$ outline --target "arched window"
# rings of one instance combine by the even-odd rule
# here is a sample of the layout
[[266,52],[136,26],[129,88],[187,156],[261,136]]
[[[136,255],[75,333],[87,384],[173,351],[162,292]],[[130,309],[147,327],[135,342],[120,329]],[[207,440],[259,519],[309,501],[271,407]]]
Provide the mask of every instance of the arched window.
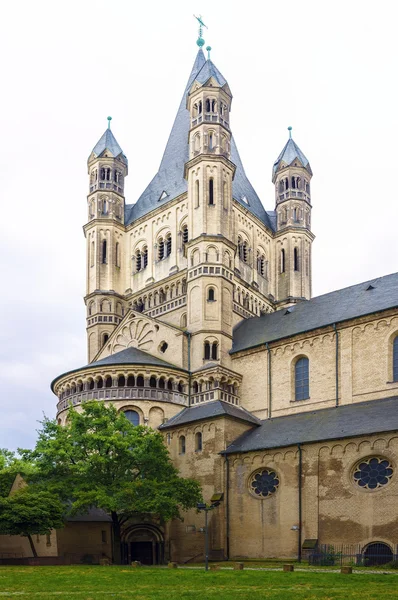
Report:
[[202,112],[202,101],[199,101],[198,108],[198,114],[201,114]]
[[137,378],[136,383],[137,387],[144,387],[144,377],[142,375],[138,375]]
[[137,272],[141,271],[142,265],[142,260],[141,253],[138,249],[135,256],[136,265],[135,263],[136,271]]
[[152,376],[150,377],[149,386],[152,388],[156,388],[157,386],[157,384],[156,377]]
[[103,379],[101,378],[100,377],[97,381],[97,389],[102,389],[103,387]]
[[204,356],[205,360],[209,360],[210,358],[210,343],[206,341],[204,344]]
[[211,357],[213,360],[217,360],[218,358],[218,344],[215,342],[213,342],[211,352]]
[[145,245],[142,251],[142,268],[144,269],[147,267],[148,263],[148,249]]
[[224,181],[223,186],[223,205],[224,209],[228,209],[228,199],[227,182]]
[[116,267],[120,267],[120,254],[119,243],[117,242],[115,246],[115,265]]
[[216,112],[216,100],[213,99],[211,102],[211,106],[212,112]]
[[196,180],[195,183],[195,208],[199,207],[199,199],[200,201],[199,192],[199,180]]
[[171,255],[172,247],[172,239],[171,234],[168,234],[165,241],[165,250],[164,255],[165,253],[165,257],[167,257]]
[[158,385],[159,388],[161,389],[165,389],[165,380],[162,376],[159,380]]
[[162,260],[164,257],[164,242],[163,238],[160,238],[158,241],[158,260]]
[[95,245],[94,241],[91,242],[90,259],[90,263],[91,267],[94,266],[95,254]]
[[188,226],[186,225],[185,224],[182,228],[182,240],[183,244],[185,244],[187,243],[189,238],[188,233]]
[[210,178],[209,183],[209,205],[214,205],[214,182],[213,178]]
[[186,450],[186,443],[185,436],[180,436],[179,441],[179,454],[185,454]]
[[109,338],[109,336],[106,332],[103,336],[103,341],[102,345],[105,345],[107,342]]
[[167,389],[170,391],[174,390],[173,389],[173,382],[170,378],[167,383]]
[[181,316],[180,321],[180,327],[185,328],[187,327],[187,313],[183,313]]
[[102,205],[102,213],[103,215],[107,215],[109,210],[108,203],[109,202],[105,199],[104,198]]
[[294,370],[295,378],[295,400],[304,400],[309,398],[309,361],[307,357],[301,357],[295,364]]
[[281,249],[280,262],[280,272],[283,273],[285,272],[286,265],[285,262],[285,250],[283,249]]
[[105,264],[107,263],[107,241],[105,240],[103,240],[102,245],[102,263]]
[[201,432],[197,432],[195,435],[195,452],[199,452],[202,451],[202,434]]
[[295,247],[294,250],[294,271],[299,271],[299,252],[297,247]]
[[138,426],[140,422],[140,418],[138,413],[136,411],[132,410],[128,410],[124,411],[124,414],[133,426]]
[[209,135],[208,142],[208,146],[209,150],[212,150],[214,146],[214,137],[212,132],[210,132]]
[[393,380],[394,382],[398,381],[398,335],[394,338],[393,345]]
[[206,102],[206,112],[210,112],[211,108],[211,103],[209,99],[207,99]]
[[134,387],[135,385],[135,379],[133,375],[129,375],[127,379],[127,387]]
[[193,384],[192,389],[193,387],[193,393],[196,394],[198,393],[199,389],[198,383],[195,381]]
[[118,377],[118,381],[117,383],[118,387],[124,387],[126,384],[125,377],[122,375]]
[[215,301],[215,292],[214,288],[209,288],[208,291],[208,301]]
[[112,379],[109,375],[107,378],[106,376],[105,383],[105,387],[108,388],[112,387]]

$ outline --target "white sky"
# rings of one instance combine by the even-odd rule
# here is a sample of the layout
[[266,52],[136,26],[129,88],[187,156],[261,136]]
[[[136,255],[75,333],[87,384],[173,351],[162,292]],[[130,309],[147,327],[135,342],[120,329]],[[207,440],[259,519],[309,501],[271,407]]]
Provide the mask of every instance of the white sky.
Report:
[[54,417],[56,400],[48,386],[55,375],[86,363],[85,312],[82,298],[85,292],[85,242],[81,227],[86,221],[87,157],[112,116],[112,131],[129,159],[130,171],[126,184],[128,203],[135,201],[157,170],[196,52],[197,28],[192,14],[201,13],[206,24],[205,41],[213,47],[212,59],[228,81],[234,97],[230,122],[247,174],[268,211],[275,207],[271,177],[272,164],[287,140],[287,126],[293,125],[293,137],[310,161],[314,175],[312,182],[313,218],[313,295],[317,295],[398,270],[396,240],[398,209],[395,167],[398,128],[397,33],[398,4],[394,1],[338,0],[331,2],[312,0],[273,2],[262,0],[217,2],[181,0],[154,2],[71,0],[67,1],[2,2],[0,114],[1,118],[0,183],[2,215],[0,229],[2,332],[0,350],[0,447],[32,446],[36,437],[35,430],[43,412]]

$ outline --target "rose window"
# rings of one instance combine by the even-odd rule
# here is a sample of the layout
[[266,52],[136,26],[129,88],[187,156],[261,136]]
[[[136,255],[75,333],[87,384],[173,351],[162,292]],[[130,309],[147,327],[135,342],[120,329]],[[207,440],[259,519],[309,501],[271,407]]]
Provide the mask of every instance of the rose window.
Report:
[[360,462],[355,469],[353,476],[355,481],[359,487],[372,490],[379,488],[387,484],[393,475],[393,469],[389,461],[385,459],[376,457],[372,457]]
[[253,474],[250,481],[250,490],[254,495],[258,497],[263,498],[267,497],[275,493],[279,485],[279,479],[277,475],[273,470],[268,469],[264,469]]

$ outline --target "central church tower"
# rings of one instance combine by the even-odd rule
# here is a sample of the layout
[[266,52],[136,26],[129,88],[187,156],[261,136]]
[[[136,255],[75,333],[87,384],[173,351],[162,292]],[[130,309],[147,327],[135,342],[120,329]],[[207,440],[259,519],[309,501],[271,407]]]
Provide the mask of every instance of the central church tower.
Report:
[[236,167],[231,161],[231,134],[229,120],[232,98],[227,82],[209,58],[197,75],[187,95],[187,107],[190,119],[189,138],[189,160],[185,165],[184,175],[188,183],[188,221],[191,238],[186,247],[188,263],[187,283],[188,287],[188,328],[192,335],[192,367],[197,370],[207,361],[228,363],[232,326],[233,268],[232,261],[236,248],[233,238],[232,183]]

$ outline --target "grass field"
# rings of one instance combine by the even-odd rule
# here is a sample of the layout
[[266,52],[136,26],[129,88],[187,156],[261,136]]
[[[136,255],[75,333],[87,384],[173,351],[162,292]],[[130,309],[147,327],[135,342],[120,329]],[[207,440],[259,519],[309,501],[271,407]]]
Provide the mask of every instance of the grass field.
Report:
[[201,570],[150,568],[83,566],[45,567],[12,567],[0,566],[0,599],[24,598],[31,599],[47,599],[55,598],[75,600],[100,600],[112,598],[119,599],[133,598],[137,600],[159,599],[174,600],[256,600],[260,599],[281,600],[391,600],[398,598],[398,576],[394,574],[363,574],[343,575],[339,573],[296,572],[290,573],[263,571],[211,571],[206,573]]

